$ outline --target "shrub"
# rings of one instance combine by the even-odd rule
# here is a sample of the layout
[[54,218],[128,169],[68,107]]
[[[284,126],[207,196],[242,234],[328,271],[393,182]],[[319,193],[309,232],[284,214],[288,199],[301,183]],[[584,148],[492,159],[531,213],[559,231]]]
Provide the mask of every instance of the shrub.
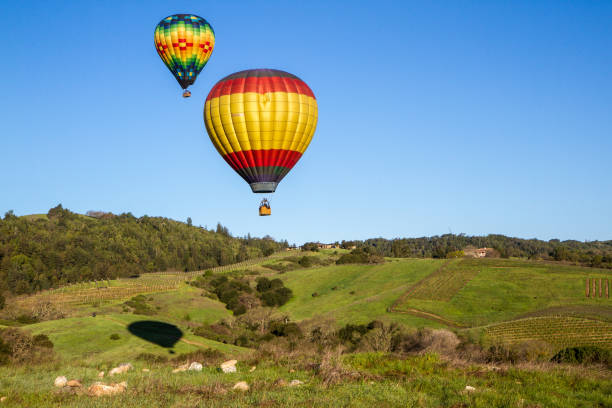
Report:
[[16,328],[7,328],[0,331],[0,361],[6,363],[20,364],[27,363],[40,363],[48,360],[52,355],[52,351],[50,350],[53,346],[49,339],[44,335],[36,340],[28,333]]
[[33,342],[35,346],[52,349],[54,345],[47,335],[43,334],[38,334],[40,335],[35,335],[33,338]]
[[371,252],[370,248],[367,247],[363,248],[359,248],[352,250],[349,254],[345,254],[340,257],[336,262],[336,264],[352,264],[356,263],[363,264],[382,263],[384,262],[384,258]]
[[612,351],[595,346],[583,346],[581,347],[574,347],[566,348],[560,351],[552,357],[551,361],[559,363],[582,364],[587,364],[600,363],[608,365],[612,365]]
[[114,333],[110,335],[110,339],[113,340],[119,340],[120,338],[120,336],[118,334]]
[[276,322],[271,322],[270,327],[270,333],[278,337],[302,337],[302,332],[300,328],[297,324],[292,322],[286,323],[275,321]]
[[[146,302],[147,298],[143,295],[138,295],[129,300],[124,303],[125,306],[131,307],[134,314],[148,315],[152,315],[156,314],[155,309],[151,308]],[[123,311],[127,311],[124,306]]]
[[303,256],[298,262],[301,266],[307,268],[312,266],[313,264],[311,257],[305,256]]
[[165,356],[156,355],[151,353],[141,353],[135,358],[140,361],[144,361],[151,364],[159,364],[166,363],[169,359]]

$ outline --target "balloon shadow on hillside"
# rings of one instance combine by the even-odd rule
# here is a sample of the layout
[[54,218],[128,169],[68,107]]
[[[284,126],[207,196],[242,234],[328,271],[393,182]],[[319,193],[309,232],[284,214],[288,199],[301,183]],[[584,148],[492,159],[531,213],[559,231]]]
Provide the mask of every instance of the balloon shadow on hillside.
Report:
[[[183,333],[177,326],[167,323],[159,321],[138,321],[130,324],[127,328],[130,333],[149,342],[165,348],[172,349],[177,342],[182,338]],[[173,349],[168,351],[173,354]]]

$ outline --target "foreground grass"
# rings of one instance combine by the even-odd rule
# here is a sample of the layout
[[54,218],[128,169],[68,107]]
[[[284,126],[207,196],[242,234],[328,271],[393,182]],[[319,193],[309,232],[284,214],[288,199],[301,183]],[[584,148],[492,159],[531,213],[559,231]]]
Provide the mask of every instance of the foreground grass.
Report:
[[[57,364],[34,368],[0,368],[0,395],[8,397],[3,406],[70,407],[242,407],[250,406],[287,407],[321,406],[326,407],[580,407],[612,406],[612,383],[609,378],[594,378],[579,372],[524,370],[514,368],[493,370],[477,366],[453,367],[432,354],[401,359],[380,353],[366,353],[345,356],[337,374],[330,385],[323,384],[330,378],[312,371],[298,368],[292,373],[290,367],[281,367],[269,362],[260,363],[254,372],[249,373],[249,364],[239,363],[237,373],[223,374],[214,367],[205,367],[203,371],[172,374],[170,365],[150,366],[135,362],[135,370],[113,378],[112,381],[128,381],[127,393],[111,397],[94,398],[86,395],[70,395],[53,387],[54,377],[61,375],[81,379],[85,387],[97,380],[98,368],[84,367],[78,364]],[[299,379],[305,384],[297,387],[275,386],[275,381],[282,378],[286,380]],[[251,388],[246,394],[230,389],[237,381],[246,381]],[[476,391],[469,393],[465,391],[466,384],[475,387]],[[149,373],[142,372],[143,366],[152,369]]]

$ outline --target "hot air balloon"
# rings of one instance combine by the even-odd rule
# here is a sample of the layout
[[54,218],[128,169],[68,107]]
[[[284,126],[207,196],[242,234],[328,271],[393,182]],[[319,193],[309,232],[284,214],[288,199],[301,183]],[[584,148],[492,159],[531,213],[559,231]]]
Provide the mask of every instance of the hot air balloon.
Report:
[[[204,109],[204,121],[209,136],[216,149],[230,166],[248,183],[254,193],[273,193],[280,182],[303,155],[314,134],[317,122],[318,112],[316,99],[308,85],[296,76],[283,71],[270,69],[253,69],[234,73],[220,80],[212,89],[207,97]],[[267,200],[260,205],[260,215],[269,215],[270,207]]]
[[186,89],[193,84],[212,54],[215,42],[214,30],[204,18],[190,14],[176,14],[164,18],[157,26],[154,33],[155,47],[160,57],[184,90],[183,97],[188,97],[192,94]]

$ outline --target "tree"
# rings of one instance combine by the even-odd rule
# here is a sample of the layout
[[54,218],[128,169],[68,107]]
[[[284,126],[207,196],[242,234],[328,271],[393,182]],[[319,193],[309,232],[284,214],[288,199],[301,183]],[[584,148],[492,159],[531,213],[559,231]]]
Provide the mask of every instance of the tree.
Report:
[[192,221],[191,217],[187,217],[187,225],[191,227],[192,225]]

